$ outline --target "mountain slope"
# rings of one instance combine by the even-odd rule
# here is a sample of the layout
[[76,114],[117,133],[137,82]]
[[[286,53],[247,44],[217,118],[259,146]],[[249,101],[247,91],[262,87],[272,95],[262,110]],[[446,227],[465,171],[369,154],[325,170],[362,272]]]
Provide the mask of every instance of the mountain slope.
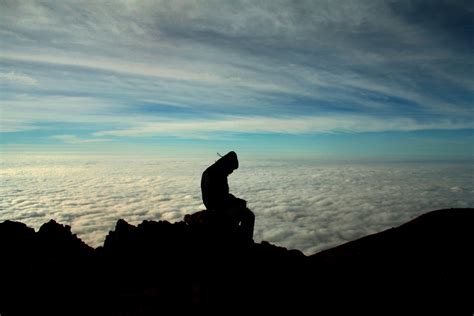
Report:
[[416,313],[472,315],[473,253],[474,209],[450,209],[430,212],[396,228],[368,236],[310,256],[304,256],[299,250],[289,250],[263,242],[258,244],[245,239],[219,219],[201,222],[185,221],[176,223],[147,221],[135,226],[119,219],[114,230],[109,233],[102,247],[95,249],[88,246],[71,233],[70,227],[51,221],[43,225],[37,232],[21,223],[6,221],[0,224],[0,270],[4,275],[0,288],[0,312],[2,316],[35,313],[62,314],[133,315],[152,315],[171,309],[175,312],[186,310],[245,311],[249,309],[307,311],[335,314],[342,312],[359,312],[383,314]]

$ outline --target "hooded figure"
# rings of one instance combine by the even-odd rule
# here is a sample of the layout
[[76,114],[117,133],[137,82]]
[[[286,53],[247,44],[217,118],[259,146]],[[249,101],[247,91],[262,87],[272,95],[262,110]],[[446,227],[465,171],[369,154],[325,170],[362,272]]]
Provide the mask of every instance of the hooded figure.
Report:
[[229,187],[227,178],[234,170],[238,169],[239,165],[237,155],[233,150],[222,157],[203,172],[201,180],[201,186],[202,198],[207,210],[223,212],[236,221],[240,226],[244,235],[252,239],[255,217],[253,213],[246,207],[246,201],[236,197],[229,193]]

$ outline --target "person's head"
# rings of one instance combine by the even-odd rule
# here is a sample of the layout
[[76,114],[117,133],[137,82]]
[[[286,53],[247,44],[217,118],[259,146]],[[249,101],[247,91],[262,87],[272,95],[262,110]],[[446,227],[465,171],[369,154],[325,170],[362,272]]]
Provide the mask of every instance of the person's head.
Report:
[[238,169],[239,165],[237,155],[234,151],[230,151],[230,152],[220,158],[219,160],[224,170],[227,174],[231,174],[234,170]]

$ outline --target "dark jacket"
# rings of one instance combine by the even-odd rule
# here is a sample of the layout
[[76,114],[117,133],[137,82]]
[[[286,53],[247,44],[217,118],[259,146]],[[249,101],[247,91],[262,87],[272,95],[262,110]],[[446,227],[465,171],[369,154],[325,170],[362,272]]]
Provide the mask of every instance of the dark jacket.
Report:
[[201,189],[203,202],[208,210],[216,210],[228,207],[235,203],[236,198],[231,194],[229,192],[229,187],[227,179],[228,175],[238,168],[238,160],[235,152],[231,151],[205,170],[202,175],[201,182]]

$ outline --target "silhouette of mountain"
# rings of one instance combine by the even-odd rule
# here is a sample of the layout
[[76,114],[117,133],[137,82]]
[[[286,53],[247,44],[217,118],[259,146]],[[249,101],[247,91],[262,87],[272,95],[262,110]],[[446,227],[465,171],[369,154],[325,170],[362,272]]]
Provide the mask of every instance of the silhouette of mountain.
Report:
[[223,314],[239,311],[250,313],[256,309],[268,312],[285,310],[337,315],[341,312],[389,314],[412,313],[430,314],[473,315],[473,239],[474,209],[447,209],[430,212],[398,227],[374,234],[307,257],[297,250],[288,250],[266,242],[256,243],[244,239],[218,219],[210,217],[199,221],[192,220],[203,216],[187,216],[185,220],[177,223],[145,221],[135,227],[120,219],[107,236],[103,247],[91,248],[73,234],[69,226],[59,224],[52,220],[45,224],[36,232],[22,223],[7,221],[0,224],[0,270],[3,276],[0,285],[0,315],[42,314],[83,315],[153,315],[171,311],[175,313],[188,310],[213,311]]

